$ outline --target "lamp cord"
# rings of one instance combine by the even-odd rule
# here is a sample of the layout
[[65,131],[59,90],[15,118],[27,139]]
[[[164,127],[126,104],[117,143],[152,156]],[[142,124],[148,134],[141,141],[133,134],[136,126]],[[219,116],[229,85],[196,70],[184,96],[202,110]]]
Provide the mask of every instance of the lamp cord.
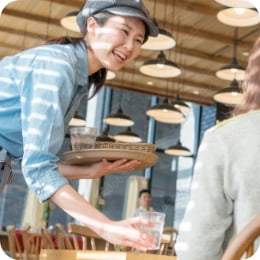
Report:
[[238,29],[237,26],[234,30],[234,40],[233,45],[234,43],[233,52],[233,57],[236,58],[237,52],[237,41]]

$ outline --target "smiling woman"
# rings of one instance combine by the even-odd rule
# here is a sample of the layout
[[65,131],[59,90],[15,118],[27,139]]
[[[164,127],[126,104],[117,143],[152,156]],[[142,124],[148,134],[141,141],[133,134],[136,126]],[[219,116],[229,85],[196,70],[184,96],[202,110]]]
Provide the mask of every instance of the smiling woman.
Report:
[[103,85],[106,77],[107,69],[118,70],[138,56],[142,44],[148,36],[156,36],[159,30],[150,18],[141,0],[136,1],[120,0],[106,0],[102,1],[88,0],[82,7],[78,14],[77,21],[82,33],[82,38],[72,38],[64,37],[51,42],[46,45],[23,51],[13,56],[5,57],[0,63],[1,76],[0,107],[0,144],[16,164],[15,171],[21,170],[24,178],[28,186],[41,202],[51,199],[67,213],[79,221],[88,226],[105,239],[112,243],[144,250],[153,246],[153,237],[142,238],[144,233],[134,227],[138,224],[149,224],[144,220],[129,219],[121,221],[112,221],[93,207],[69,184],[68,179],[75,179],[75,172],[79,179],[94,179],[108,174],[133,170],[140,163],[137,159],[129,160],[121,157],[111,163],[105,158],[100,162],[96,162],[89,165],[74,166],[60,162],[58,154],[62,146],[69,122],[76,112],[81,100],[88,96],[90,88],[93,88],[94,96]]

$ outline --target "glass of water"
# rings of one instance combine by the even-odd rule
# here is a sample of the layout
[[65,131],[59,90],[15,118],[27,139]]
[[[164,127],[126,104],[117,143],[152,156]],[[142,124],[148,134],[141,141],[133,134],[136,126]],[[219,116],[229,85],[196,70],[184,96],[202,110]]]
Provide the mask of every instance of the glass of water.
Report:
[[83,126],[79,126],[81,127],[74,127],[70,128],[70,136],[71,140],[72,150],[76,150],[91,149],[95,148],[96,137],[97,133],[97,128],[93,127]]
[[148,220],[154,224],[152,227],[150,227],[143,225],[139,225],[138,227],[139,229],[148,233],[154,237],[156,242],[155,241],[155,246],[152,248],[147,248],[150,250],[156,250],[160,248],[161,239],[164,225],[165,221],[165,213],[161,212],[139,212],[137,216],[145,219]]

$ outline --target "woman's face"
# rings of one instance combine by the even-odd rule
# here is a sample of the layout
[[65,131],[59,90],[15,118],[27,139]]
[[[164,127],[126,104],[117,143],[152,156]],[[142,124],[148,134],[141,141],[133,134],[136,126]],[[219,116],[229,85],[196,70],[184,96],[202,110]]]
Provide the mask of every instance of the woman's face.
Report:
[[91,17],[88,22],[88,27],[87,42],[92,54],[92,59],[89,66],[95,65],[100,67],[98,69],[102,68],[106,68],[114,71],[118,70],[138,56],[141,50],[142,45],[144,40],[145,30],[145,26],[141,20],[130,17],[112,16],[108,20],[102,27],[97,24],[95,20]]

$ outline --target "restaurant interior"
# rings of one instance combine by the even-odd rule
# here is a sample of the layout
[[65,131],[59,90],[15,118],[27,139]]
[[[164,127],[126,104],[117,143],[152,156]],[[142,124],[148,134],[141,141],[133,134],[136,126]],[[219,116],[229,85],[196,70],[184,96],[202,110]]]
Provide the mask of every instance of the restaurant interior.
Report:
[[[109,175],[96,180],[87,180],[71,181],[72,185],[92,204],[110,218],[116,220],[131,217],[132,212],[138,205],[138,192],[144,188],[150,188],[152,195],[152,207],[158,211],[166,213],[165,227],[171,227],[177,232],[188,202],[196,157],[200,143],[206,130],[229,117],[233,107],[242,100],[241,86],[250,49],[260,33],[260,15],[253,5],[242,11],[242,7],[232,6],[233,1],[211,0],[142,0],[159,27],[160,37],[149,39],[143,47],[139,57],[119,71],[115,72],[109,71],[105,85],[96,97],[83,100],[69,127],[84,124],[98,128],[97,141],[110,143],[154,144],[156,148],[150,157],[138,157],[149,166],[132,171]],[[4,6],[0,6],[0,59],[29,48],[44,44],[48,40],[63,36],[81,36],[75,21],[76,13],[85,1],[81,0],[15,0]],[[61,238],[59,247],[57,240],[53,246],[62,249],[82,249],[82,240],[74,237],[72,231],[69,235],[69,224],[75,223],[73,219],[49,201],[41,204],[27,188],[22,175],[15,174],[12,183],[6,186],[0,197],[0,240],[2,248],[11,253],[9,235],[16,230],[20,235],[20,239],[30,240],[26,237],[28,229],[32,233],[41,233],[41,238],[47,245],[50,237],[45,234]],[[173,248],[177,233],[171,235],[169,244],[165,242],[155,255],[161,255],[150,259],[177,259]],[[60,153],[61,158],[72,149],[69,130]],[[61,259],[116,259],[109,255],[104,258],[78,258],[72,252],[70,258],[65,252]],[[60,259],[54,253],[51,257],[41,255],[41,259]],[[119,259],[140,259],[130,254]],[[40,259],[30,258],[29,252],[25,259]],[[65,240],[70,235],[70,241]],[[237,0],[238,4],[244,0]],[[148,259],[145,255],[141,259]]]

